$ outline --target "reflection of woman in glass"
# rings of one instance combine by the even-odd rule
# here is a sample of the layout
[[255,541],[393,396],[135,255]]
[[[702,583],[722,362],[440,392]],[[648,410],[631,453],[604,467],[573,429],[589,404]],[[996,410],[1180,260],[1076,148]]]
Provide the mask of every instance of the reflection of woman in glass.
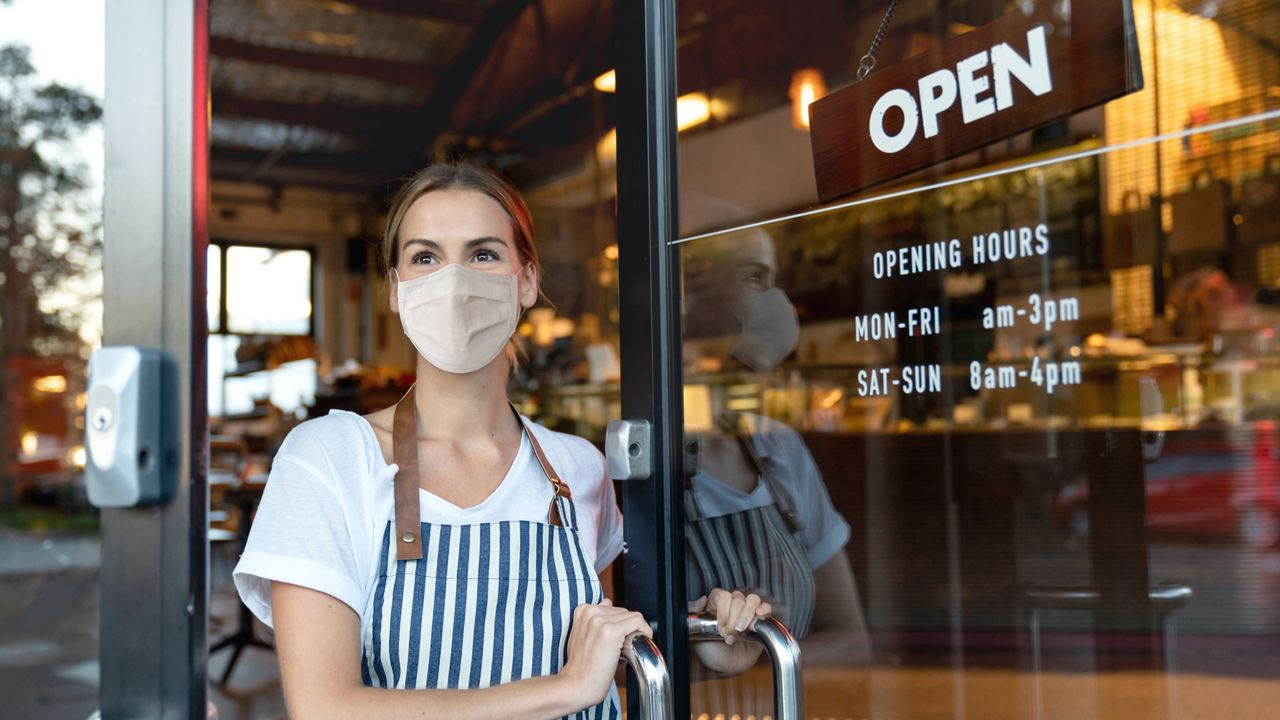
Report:
[[[869,660],[870,648],[855,582],[844,547],[850,537],[850,526],[834,509],[817,466],[797,431],[780,422],[755,414],[711,411],[697,407],[697,393],[687,392],[691,475],[687,487],[689,595],[693,598],[714,587],[751,589],[770,599],[774,613],[800,640],[805,666],[862,664]],[[686,361],[695,372],[740,369],[769,372],[794,350],[799,336],[797,314],[784,293],[775,286],[776,252],[771,238],[760,229],[691,242],[685,253]],[[727,403],[706,402],[717,410]]]

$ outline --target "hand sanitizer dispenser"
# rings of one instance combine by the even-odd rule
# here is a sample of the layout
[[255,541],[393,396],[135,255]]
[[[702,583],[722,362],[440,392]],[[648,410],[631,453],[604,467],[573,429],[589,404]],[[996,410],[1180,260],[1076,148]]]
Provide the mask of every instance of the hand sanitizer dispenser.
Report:
[[172,497],[178,471],[177,432],[179,425],[177,406],[177,368],[173,358],[158,350],[127,346],[103,347],[91,356],[85,421],[86,483],[89,501],[98,507],[130,507],[160,503]]

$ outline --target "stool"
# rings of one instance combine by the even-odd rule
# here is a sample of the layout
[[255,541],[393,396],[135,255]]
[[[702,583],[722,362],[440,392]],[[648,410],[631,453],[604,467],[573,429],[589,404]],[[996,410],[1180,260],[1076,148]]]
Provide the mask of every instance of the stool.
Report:
[[[274,645],[258,638],[254,631],[254,618],[250,609],[241,601],[239,605],[238,621],[236,629],[229,635],[216,642],[209,650],[210,656],[228,647],[233,648],[233,653],[217,685],[225,686],[245,647],[255,647],[274,651]],[[255,493],[241,489],[228,491],[227,500],[240,510],[239,526],[236,539],[242,552],[246,545],[253,511],[257,498]],[[214,540],[214,529],[210,529],[210,539]]]
[[[1044,717],[1043,710],[1041,680],[1042,660],[1040,614],[1043,609],[1054,609],[1093,612],[1099,608],[1101,598],[1098,589],[1090,587],[1035,587],[1024,590],[1021,594],[1022,604],[1030,609],[1029,626],[1032,643],[1033,667],[1033,679],[1037,719]],[[1171,614],[1189,602],[1193,594],[1191,587],[1174,583],[1164,583],[1151,588],[1148,594],[1149,608],[1159,619],[1164,639],[1163,647],[1168,707],[1173,708],[1173,674],[1176,669],[1176,623]]]

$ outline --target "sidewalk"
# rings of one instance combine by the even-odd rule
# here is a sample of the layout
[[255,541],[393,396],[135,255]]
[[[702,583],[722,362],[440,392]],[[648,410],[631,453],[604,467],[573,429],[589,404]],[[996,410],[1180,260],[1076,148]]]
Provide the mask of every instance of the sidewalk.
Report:
[[[5,699],[4,717],[38,720],[84,720],[98,707],[99,566],[100,544],[96,538],[19,532],[0,526],[0,696]],[[219,720],[286,717],[275,655],[262,649],[245,649],[226,689],[210,687],[210,698],[217,706]],[[230,562],[221,557],[212,560],[209,633],[211,646],[219,637],[234,630],[239,605],[230,582]],[[223,651],[209,659],[210,677],[220,677],[231,652]]]
[[98,583],[99,542],[94,538],[47,536],[0,528],[0,696],[6,699],[6,714],[16,718],[85,718],[97,705]]

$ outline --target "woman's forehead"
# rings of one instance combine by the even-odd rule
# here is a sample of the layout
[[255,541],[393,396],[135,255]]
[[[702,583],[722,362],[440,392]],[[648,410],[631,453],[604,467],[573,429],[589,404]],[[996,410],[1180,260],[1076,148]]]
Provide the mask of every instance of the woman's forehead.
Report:
[[495,237],[511,243],[513,239],[513,228],[509,217],[500,203],[484,193],[470,190],[436,190],[417,198],[409,207],[402,221],[399,233],[399,241],[402,245],[410,239],[431,240],[440,243],[463,242],[482,237]]
[[768,234],[756,228],[747,232],[722,235],[694,242],[686,257],[691,266],[703,265],[714,266],[721,270],[727,270],[746,265],[763,265],[771,268],[776,267],[776,250],[773,242]]

